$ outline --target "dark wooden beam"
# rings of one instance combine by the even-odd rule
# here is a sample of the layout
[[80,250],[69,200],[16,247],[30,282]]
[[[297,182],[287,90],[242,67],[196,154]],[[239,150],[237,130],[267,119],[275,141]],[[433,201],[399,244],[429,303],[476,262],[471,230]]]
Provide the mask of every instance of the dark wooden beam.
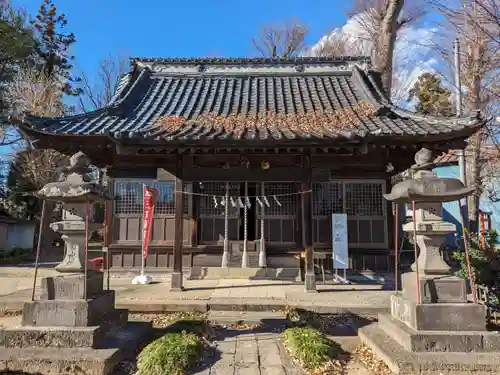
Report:
[[183,291],[183,273],[182,269],[183,241],[184,201],[183,192],[183,182],[180,176],[182,169],[182,157],[179,153],[177,156],[175,188],[175,220],[174,243],[174,250],[173,254],[174,258],[173,265],[173,271],[171,279],[171,291]]
[[236,167],[227,169],[210,167],[186,168],[182,171],[182,178],[187,181],[260,181],[264,182],[268,181],[279,182],[301,181],[306,179],[307,177],[305,172],[299,168],[289,167],[279,167],[273,168],[272,166],[266,170],[255,168]]
[[200,196],[196,194],[200,192],[199,191],[199,185],[197,181],[192,181],[192,190],[195,194],[191,195],[192,213],[191,219],[192,223],[191,242],[192,246],[198,245],[198,226],[199,212]]

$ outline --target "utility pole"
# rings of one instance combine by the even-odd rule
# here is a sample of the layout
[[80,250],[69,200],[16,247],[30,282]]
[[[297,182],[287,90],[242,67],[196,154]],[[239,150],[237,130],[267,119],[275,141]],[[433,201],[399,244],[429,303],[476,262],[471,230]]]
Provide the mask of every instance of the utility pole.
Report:
[[[458,36],[454,43],[454,57],[455,79],[455,99],[456,117],[459,118],[462,116],[462,95],[461,80],[460,57],[460,42]],[[467,185],[466,174],[465,149],[458,149],[457,152],[459,168],[459,176],[460,180],[465,186]],[[468,212],[467,205],[467,198],[462,198],[460,204],[460,209],[463,210],[465,221],[468,222],[466,214]]]

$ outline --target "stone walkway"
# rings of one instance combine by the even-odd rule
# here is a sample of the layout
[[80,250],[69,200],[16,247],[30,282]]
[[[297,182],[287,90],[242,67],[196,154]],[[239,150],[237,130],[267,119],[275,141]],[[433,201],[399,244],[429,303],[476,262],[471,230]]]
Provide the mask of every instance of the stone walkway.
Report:
[[[132,276],[122,277],[113,276],[110,280],[110,288],[115,290],[117,294],[117,303],[122,307],[134,310],[134,305],[146,309],[153,304],[176,304],[180,306],[189,304],[218,303],[276,303],[291,306],[295,305],[377,309],[388,309],[390,297],[392,290],[384,290],[381,285],[349,285],[317,284],[318,293],[305,293],[303,285],[299,283],[280,281],[232,279],[189,281],[185,281],[184,285],[186,290],[182,292],[169,292],[170,281],[168,276],[155,276],[155,283],[148,285],[131,285]],[[31,290],[33,282],[33,270],[29,268],[0,267],[0,304],[4,307],[18,305],[31,298]],[[39,269],[37,286],[42,277],[57,274],[53,269]]]
[[[303,371],[296,366],[291,360],[283,345],[279,334],[266,332],[260,333],[243,333],[233,330],[227,330],[228,335],[217,342],[216,346],[212,351],[208,353],[202,367],[193,372],[197,375],[302,375]],[[372,372],[367,369],[357,362],[353,361],[348,364],[347,375],[372,375]],[[352,347],[352,338],[350,343]]]
[[[155,283],[150,285],[131,285],[131,277],[126,277],[112,277],[110,287],[117,291],[117,303],[139,309],[154,303],[177,303],[181,308],[192,303],[204,303],[218,301],[229,303],[247,302],[256,304],[271,301],[286,304],[298,303],[307,308],[314,306],[377,308],[387,308],[392,290],[383,290],[380,285],[351,285],[343,286],[328,284],[318,284],[318,294],[307,294],[300,283],[258,280],[206,280],[185,282],[186,291],[179,293],[169,292],[169,277],[156,277]],[[225,330],[224,334],[218,339],[216,348],[207,354],[204,367],[197,370],[196,375],[295,375],[304,374],[292,362],[282,346],[280,334],[276,331],[256,332],[244,332],[236,330]],[[0,267],[0,309],[12,306],[22,307],[23,302],[30,299],[33,282],[33,270],[29,268],[7,267]],[[370,371],[357,362],[350,362],[347,375],[374,375]],[[358,344],[356,337],[336,337],[335,341],[343,346],[343,341],[351,340],[344,350],[351,353]],[[57,274],[53,269],[39,269],[38,279],[47,276]]]

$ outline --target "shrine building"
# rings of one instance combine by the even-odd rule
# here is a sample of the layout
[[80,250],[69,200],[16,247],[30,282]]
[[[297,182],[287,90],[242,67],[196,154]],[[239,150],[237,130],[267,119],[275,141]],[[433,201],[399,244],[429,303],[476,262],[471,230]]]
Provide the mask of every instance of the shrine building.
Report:
[[[327,263],[331,262],[332,242],[331,214],[347,213],[348,227],[349,267],[356,271],[392,272],[394,222],[392,206],[382,196],[391,189],[391,177],[412,166],[416,152],[423,147],[440,152],[464,148],[465,140],[483,125],[478,113],[460,118],[439,118],[415,114],[393,105],[382,90],[379,75],[371,71],[367,58],[307,58],[290,59],[236,58],[133,58],[130,71],[123,76],[111,101],[103,108],[83,114],[58,118],[25,117],[21,125],[22,132],[39,148],[51,148],[69,155],[82,150],[97,167],[106,167],[115,200],[108,207],[106,244],[109,248],[111,270],[137,269],[141,262],[142,183],[154,187],[160,192],[154,214],[147,269],[173,269],[177,274],[190,267],[241,267],[242,250],[248,251],[249,267],[290,268],[305,267],[306,274],[311,275],[313,253],[327,253]],[[223,261],[224,249],[229,257]],[[305,252],[306,263],[300,259]]]

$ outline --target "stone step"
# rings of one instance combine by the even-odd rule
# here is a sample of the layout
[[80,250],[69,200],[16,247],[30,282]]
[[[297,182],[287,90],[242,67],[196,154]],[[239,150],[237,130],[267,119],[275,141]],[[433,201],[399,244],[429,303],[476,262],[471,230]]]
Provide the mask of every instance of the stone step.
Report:
[[379,315],[378,325],[380,329],[395,340],[400,345],[411,352],[500,352],[500,335],[498,332],[478,331],[418,331],[410,327],[388,314],[384,313]]
[[190,272],[189,279],[194,280],[227,278],[232,279],[253,279],[272,280],[295,281],[300,281],[301,275],[300,268],[262,268],[250,267],[246,268],[236,267],[192,267]]
[[30,348],[34,347],[47,348],[95,348],[100,346],[105,337],[110,331],[123,326],[127,323],[128,317],[128,310],[117,309],[103,317],[99,326],[77,327],[66,327],[54,326],[50,327],[34,326],[28,326],[10,327],[0,331],[0,347],[11,348]]
[[361,342],[369,347],[377,357],[386,363],[393,373],[401,375],[430,374],[443,375],[467,375],[474,374],[489,375],[500,374],[500,353],[461,353],[451,352],[446,354],[433,352],[411,352],[406,350],[384,331],[376,323],[363,327],[358,331]]
[[116,364],[134,353],[147,339],[151,331],[151,324],[143,323],[130,323],[118,330],[108,333],[105,341],[107,345],[100,349],[86,348],[13,348],[1,348],[0,353],[0,372],[7,371],[11,373],[28,373],[50,375],[72,374],[99,375],[107,375],[112,371]]
[[103,327],[94,326],[92,327],[46,327],[33,326],[29,327],[20,327],[4,329],[1,333],[0,346],[7,348],[31,348],[35,347],[44,348],[91,348],[95,346],[98,341],[102,340],[107,330]]
[[[241,268],[242,262],[242,256],[232,256],[229,262],[229,267]],[[259,268],[259,259],[258,255],[250,255],[249,253],[248,260],[248,267],[255,268]]]
[[208,316],[208,320],[213,324],[229,326],[235,324],[257,325],[276,326],[285,326],[289,323],[283,313],[267,311],[218,311],[214,310],[209,312]]

